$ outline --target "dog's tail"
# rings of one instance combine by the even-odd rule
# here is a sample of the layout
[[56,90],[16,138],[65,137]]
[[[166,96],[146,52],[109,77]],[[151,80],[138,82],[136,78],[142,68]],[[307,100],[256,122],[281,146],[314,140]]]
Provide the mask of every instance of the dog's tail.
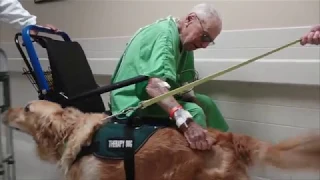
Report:
[[270,165],[280,169],[289,170],[296,170],[300,169],[311,170],[320,170],[320,133],[309,133],[307,134],[284,140],[276,144],[267,143],[253,138],[248,136],[238,135],[233,135],[233,143],[236,154],[239,159],[243,162],[250,166],[258,163],[262,165]]

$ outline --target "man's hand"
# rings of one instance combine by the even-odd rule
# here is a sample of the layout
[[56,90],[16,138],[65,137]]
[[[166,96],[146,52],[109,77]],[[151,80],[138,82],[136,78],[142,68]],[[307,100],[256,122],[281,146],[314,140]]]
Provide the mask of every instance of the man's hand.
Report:
[[[191,148],[195,149],[204,150],[211,149],[214,142],[214,139],[206,135],[207,131],[193,121],[190,113],[182,108],[172,95],[171,97],[166,98],[157,103],[163,109],[168,113],[170,117],[176,121],[177,126],[184,135],[189,143]],[[148,84],[146,88],[147,93],[152,97],[156,97],[169,91],[169,86],[162,80],[158,78],[150,78]]]
[[320,24],[315,26],[310,30],[310,31],[301,38],[301,45],[311,44],[318,45],[320,44]]
[[189,126],[184,133],[184,135],[189,143],[191,148],[195,149],[204,150],[208,150],[212,149],[212,145],[214,144],[214,139],[209,136],[207,136],[207,130],[203,129],[203,128],[194,122],[190,122]]
[[[54,25],[48,24],[42,26],[49,29],[50,29],[56,32],[58,31],[58,27],[57,29]],[[30,34],[33,35],[37,35],[38,33],[38,32],[34,30],[30,30]]]
[[192,120],[192,118],[191,114],[187,111],[183,109],[177,109],[174,114],[174,118],[178,127],[183,133],[186,138],[192,149],[204,150],[208,150],[212,149],[212,146],[214,142],[214,139],[209,136],[207,136],[207,130],[204,129],[199,125]]

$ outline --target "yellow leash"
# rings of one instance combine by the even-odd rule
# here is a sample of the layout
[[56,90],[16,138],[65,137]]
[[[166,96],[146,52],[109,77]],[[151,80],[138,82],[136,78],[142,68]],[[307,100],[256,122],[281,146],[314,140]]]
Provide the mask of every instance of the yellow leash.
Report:
[[245,65],[250,63],[267,56],[286,48],[300,42],[300,38],[299,40],[296,40],[285,45],[268,52],[259,56],[253,58],[241,63],[224,70],[195,81],[186,85],[180,87],[161,95],[148,100],[143,101],[135,108],[133,108],[133,110],[135,109],[142,108],[143,109],[156,103],[170,96],[172,96],[179,93],[184,91],[188,89],[191,89],[212,79],[220,76],[234,70],[239,68]]
[[267,56],[284,49],[293,45],[300,42],[301,40],[299,39],[282,46],[273,50],[256,57],[253,58],[224,70],[195,81],[186,85],[180,87],[170,91],[161,95],[148,100],[142,101],[138,106],[134,107],[130,107],[121,111],[118,113],[108,117],[107,120],[111,117],[116,116],[140,109],[145,109],[145,108],[154,104],[168,97],[193,88],[210,80],[232,71],[250,63]]

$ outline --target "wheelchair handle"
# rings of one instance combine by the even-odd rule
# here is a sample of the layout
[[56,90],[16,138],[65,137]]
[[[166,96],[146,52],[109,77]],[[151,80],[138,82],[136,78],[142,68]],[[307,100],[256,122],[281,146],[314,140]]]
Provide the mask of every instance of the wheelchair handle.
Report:
[[49,28],[41,26],[35,25],[28,25],[30,26],[26,26],[22,31],[22,35],[23,37],[25,36],[29,36],[30,38],[30,30],[34,30],[34,31],[46,33],[51,34],[58,35],[62,37],[65,41],[71,41],[70,37],[64,32],[62,31],[55,31]]
[[64,32],[62,31],[55,31],[51,29],[44,27],[36,25],[28,25],[22,29],[22,38],[29,56],[32,65],[34,70],[34,73],[37,78],[37,80],[39,84],[39,90],[42,94],[46,94],[49,90],[49,88],[48,83],[47,83],[38,57],[37,56],[33,43],[31,36],[35,36],[30,34],[30,30],[33,30],[38,32],[42,32],[50,34],[60,35],[65,41],[71,41],[70,37]]

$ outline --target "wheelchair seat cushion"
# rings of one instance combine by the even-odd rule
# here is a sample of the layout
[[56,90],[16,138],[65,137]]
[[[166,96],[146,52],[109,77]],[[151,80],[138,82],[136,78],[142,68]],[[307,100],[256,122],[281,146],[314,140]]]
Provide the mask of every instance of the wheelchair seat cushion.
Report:
[[[53,81],[54,87],[54,91],[57,93],[63,92],[65,96],[72,97],[82,93],[95,89],[98,87],[89,64],[86,58],[86,56],[83,50],[78,42],[69,42],[50,39],[46,39],[46,46],[48,54],[49,61],[52,72]],[[105,112],[105,107],[103,101],[100,95],[95,95],[84,99],[81,99],[71,103],[71,105],[85,112]]]

